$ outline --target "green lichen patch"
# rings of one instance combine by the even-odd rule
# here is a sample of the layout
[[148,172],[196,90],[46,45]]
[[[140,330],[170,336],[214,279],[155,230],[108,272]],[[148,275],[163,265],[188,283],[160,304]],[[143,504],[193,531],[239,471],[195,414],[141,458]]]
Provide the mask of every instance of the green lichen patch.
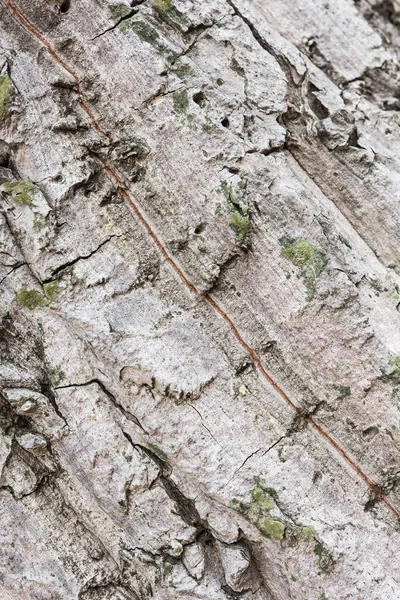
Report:
[[45,294],[46,298],[50,301],[48,302],[54,302],[58,298],[59,292],[59,282],[56,280],[44,284],[43,287]]
[[383,286],[381,281],[378,279],[371,279],[370,282],[371,287],[378,292],[380,292],[383,290]]
[[337,393],[337,399],[341,399],[351,395],[351,389],[349,386],[343,385],[339,385],[333,384],[332,387]]
[[52,281],[43,285],[44,294],[35,289],[21,288],[16,294],[16,299],[18,303],[31,309],[38,307],[48,306],[49,304],[57,299],[59,291],[59,286],[58,281]]
[[147,448],[161,460],[164,462],[168,462],[168,458],[165,452],[156,445],[152,443],[147,443]]
[[[230,507],[243,515],[253,524],[257,527],[262,534],[271,539],[279,541],[284,538],[292,544],[296,544],[300,540],[304,540],[317,539],[317,533],[313,527],[303,525],[299,523],[293,523],[293,520],[286,520],[271,514],[271,511],[276,508],[278,497],[276,490],[267,486],[264,480],[260,477],[255,477],[250,502],[246,503],[234,497],[229,503]],[[317,546],[323,548],[318,550],[321,562],[325,564],[328,560],[325,555],[326,551],[325,547],[318,542]]]
[[186,89],[179,89],[173,93],[173,104],[174,110],[177,114],[186,115],[189,107],[189,101],[188,94]]
[[177,74],[181,78],[194,76],[196,74],[194,69],[188,64],[182,61],[180,57],[171,51],[167,57],[167,64],[170,70]]
[[133,30],[138,37],[143,41],[151,45],[164,60],[166,65],[167,69],[172,71],[181,77],[190,76],[195,75],[195,71],[190,65],[183,61],[180,55],[169,47],[162,39],[158,31],[148,23],[148,22],[136,19],[124,19],[118,23],[118,27],[121,31],[125,31],[129,29]]
[[130,16],[133,12],[131,7],[126,5],[127,4],[119,4],[115,5],[110,5],[109,8],[111,15],[112,18],[115,24],[119,24],[121,20],[126,18]]
[[178,54],[166,46],[162,40],[157,30],[146,22],[137,20],[133,21],[124,21],[119,25],[120,29],[124,30],[128,28],[132,29],[140,39],[149,44],[165,59],[168,66],[172,65],[179,59],[179,54]]
[[325,252],[321,249],[314,246],[300,237],[293,238],[288,236],[284,236],[279,240],[282,246],[281,255],[288,260],[294,265],[299,268],[300,274],[307,291],[307,300],[310,301],[314,298],[316,289],[316,283],[319,276],[326,267],[328,263],[328,258]]
[[49,374],[51,382],[53,386],[53,387],[57,387],[66,377],[66,376],[60,365],[56,365],[58,366],[54,366],[49,369]]
[[275,540],[281,540],[284,534],[285,528],[284,524],[278,520],[270,517],[266,517],[258,522],[258,526],[261,532],[268,537]]
[[235,232],[237,238],[241,245],[248,246],[248,240],[250,236],[251,232],[251,225],[250,220],[248,215],[244,215],[235,210],[230,213],[230,218],[229,222],[231,227]]
[[241,513],[252,523],[256,526],[263,535],[275,540],[280,540],[284,535],[285,529],[285,525],[281,520],[270,515],[270,511],[275,507],[274,496],[276,492],[270,488],[266,487],[264,481],[257,476],[254,480],[255,484],[251,494],[251,502],[247,504],[235,499],[230,502],[229,506]]
[[316,537],[317,536],[317,532],[313,527],[309,526],[300,526],[297,531],[297,537],[301,539],[312,539]]
[[314,548],[314,552],[317,556],[317,560],[319,568],[325,573],[327,573],[331,571],[333,567],[334,562],[332,557],[330,553],[324,545],[319,541]]
[[400,356],[398,355],[393,357],[385,374],[383,375],[382,379],[390,381],[395,385],[400,385]]
[[195,115],[188,112],[189,106],[189,99],[188,94],[186,89],[182,88],[177,90],[172,94],[173,102],[173,107],[176,114],[183,116],[185,116],[189,128],[196,130],[196,126],[194,123]]
[[38,213],[34,215],[33,228],[33,232],[38,234],[44,229],[47,227],[47,223],[46,218],[44,215]]
[[221,181],[221,189],[225,197],[229,216],[229,224],[235,233],[237,243],[242,247],[248,249],[251,245],[251,224],[248,204],[246,198],[246,183],[243,181],[239,181],[235,183],[229,183],[226,181]]
[[133,30],[140,39],[148,43],[152,46],[159,50],[162,43],[160,40],[160,36],[158,32],[151,26],[147,22],[139,20],[136,20],[131,22],[128,26]]
[[31,309],[41,306],[45,306],[49,303],[45,296],[38,291],[39,290],[24,288],[22,288],[17,292],[16,297],[17,301],[20,305],[25,306]]
[[175,27],[184,32],[188,30],[188,21],[186,15],[184,14],[176,8],[172,0],[154,0],[154,6],[160,17],[171,25]]
[[121,22],[119,26],[122,31],[128,28],[132,29],[140,39],[148,43],[165,59],[167,66],[173,70],[176,66],[177,70],[181,64],[179,61],[179,55],[165,45],[160,36],[160,35],[150,24],[145,21],[139,20],[127,20]]
[[14,202],[32,207],[33,203],[34,196],[38,193],[39,189],[29,180],[20,180],[22,181],[4,182],[0,187],[0,191],[1,191],[11,196],[11,198]]
[[13,85],[11,80],[8,75],[2,75],[0,78],[0,120],[4,118],[7,108],[8,102],[13,90]]

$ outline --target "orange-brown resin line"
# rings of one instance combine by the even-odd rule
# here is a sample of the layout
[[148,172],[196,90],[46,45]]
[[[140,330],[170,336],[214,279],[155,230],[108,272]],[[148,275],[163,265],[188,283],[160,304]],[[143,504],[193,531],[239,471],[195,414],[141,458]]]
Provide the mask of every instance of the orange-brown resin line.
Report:
[[[210,293],[202,294],[186,276],[164,246],[143,214],[132,198],[119,177],[112,167],[102,160],[103,165],[105,170],[118,186],[122,195],[127,201],[165,259],[170,265],[193,294],[206,300],[229,326],[238,341],[247,352],[262,375],[275,390],[297,414],[302,414],[302,409],[293,402],[287,394],[268,373],[256,351],[247,344],[229,315],[222,309]],[[10,0],[3,0],[14,16],[28,32],[38,39],[60,66],[64,68],[75,80],[79,104],[88,115],[95,130],[101,135],[111,139],[110,135],[101,129],[93,113],[84,101],[80,89],[79,80],[76,74],[57,54],[46,39],[37,31]],[[338,453],[397,518],[400,519],[400,513],[391,503],[378,487],[351,458],[341,446],[315,420],[311,415],[304,415],[310,424]]]
[[3,0],[16,19],[20,22],[23,27],[39,40],[49,53],[64,70],[69,73],[74,80],[76,84],[75,88],[78,95],[78,102],[83,110],[87,113],[95,130],[101,135],[110,139],[111,136],[102,130],[97,121],[93,113],[83,100],[78,77],[74,71],[60,58],[48,42],[30,23],[10,0]]

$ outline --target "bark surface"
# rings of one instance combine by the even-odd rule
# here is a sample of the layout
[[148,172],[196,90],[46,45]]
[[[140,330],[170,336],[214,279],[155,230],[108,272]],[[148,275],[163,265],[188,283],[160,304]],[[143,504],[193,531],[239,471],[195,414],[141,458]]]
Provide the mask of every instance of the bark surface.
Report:
[[64,0],[0,0],[0,598],[6,600],[228,600],[399,600],[400,596],[400,227],[400,76],[398,59],[400,7],[388,0]]

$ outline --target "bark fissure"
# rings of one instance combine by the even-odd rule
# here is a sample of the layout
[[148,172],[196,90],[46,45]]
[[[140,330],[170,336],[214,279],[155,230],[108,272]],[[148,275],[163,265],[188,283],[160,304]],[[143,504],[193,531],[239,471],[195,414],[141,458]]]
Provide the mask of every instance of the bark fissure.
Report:
[[112,239],[118,236],[114,235],[112,235],[98,245],[93,251],[86,255],[80,256],[77,257],[57,267],[48,278],[44,279],[42,283],[48,283],[56,279],[56,276],[69,267],[73,266],[73,265],[82,260],[86,260],[90,258],[95,254]]
[[[350,594],[359,600],[381,593],[391,600],[396,561],[391,553],[400,519],[397,410],[400,391],[400,364],[397,189],[399,184],[398,129],[394,113],[396,89],[386,76],[397,73],[390,23],[366,13],[365,0],[357,13],[343,0],[322,4],[296,0],[288,12],[282,0],[202,0],[198,3],[158,0],[95,5],[95,0],[49,5],[39,0],[34,10],[26,0],[0,1],[7,28],[0,91],[0,180],[6,201],[0,225],[2,271],[0,284],[0,483],[5,510],[0,511],[6,553],[20,555],[4,582],[13,597],[21,579],[27,583],[26,596],[44,592],[52,597],[148,600],[154,596],[174,595],[269,600]],[[44,581],[40,571],[51,562],[54,578]],[[30,561],[31,543],[37,536],[40,553]],[[376,24],[389,34],[382,48]],[[350,30],[349,53],[340,42]],[[372,550],[376,559],[372,568],[366,558]]]
[[124,16],[117,20],[117,22],[111,27],[91,38],[91,41],[93,41],[114,30],[119,27],[119,25],[125,21],[130,19],[131,18],[136,14],[137,14],[137,10],[133,9],[128,14]]
[[[140,221],[147,231],[166,261],[174,270],[192,293],[200,298],[204,298],[228,324],[242,347],[246,349],[261,374],[296,413],[301,411],[300,407],[296,405],[273,378],[268,374],[256,352],[246,343],[231,319],[222,309],[209,293],[201,294],[194,285],[187,277],[169,253],[138,206],[132,199],[119,177],[114,170],[106,161],[102,161],[106,172],[118,187]],[[314,430],[319,433],[326,442],[336,451],[367,485],[384,503],[387,507],[396,517],[400,519],[400,513],[390,501],[381,493],[379,489],[347,453],[322,426],[316,423],[314,419],[310,418],[308,420]],[[57,61],[78,82],[77,76],[58,56],[47,41],[34,29],[9,0],[4,0],[12,12],[25,28],[37,38]],[[95,129],[99,134],[111,138],[100,127],[92,112],[85,103],[78,87],[78,102],[89,116]],[[276,57],[279,63],[287,65],[286,60],[277,53]],[[269,45],[262,41],[261,46],[269,52]],[[263,40],[252,26],[255,31],[255,37]]]
[[119,412],[121,412],[126,419],[132,422],[141,429],[144,433],[148,433],[143,427],[137,417],[123,407],[118,401],[113,393],[107,388],[103,382],[95,378],[83,383],[73,383],[65,385],[55,387],[56,390],[63,389],[86,387],[95,384],[99,387]]

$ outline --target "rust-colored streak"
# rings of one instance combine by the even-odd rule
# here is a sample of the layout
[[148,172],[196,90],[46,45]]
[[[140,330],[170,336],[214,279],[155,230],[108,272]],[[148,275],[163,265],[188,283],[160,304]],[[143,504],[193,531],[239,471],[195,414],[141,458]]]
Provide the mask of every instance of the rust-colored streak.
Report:
[[111,139],[111,136],[103,130],[98,123],[92,111],[86,104],[83,99],[80,87],[79,79],[75,72],[63,61],[45,38],[33,26],[10,0],[3,0],[13,15],[28,32],[34,37],[39,40],[42,45],[46,48],[49,53],[54,59],[65,71],[71,75],[75,82],[75,88],[78,98],[78,102],[82,109],[86,112],[90,119],[94,128],[99,135],[104,136]]
[[[122,195],[129,204],[140,222],[148,233],[164,258],[170,265],[182,281],[193,294],[205,300],[228,325],[238,341],[247,352],[263,377],[285,401],[297,415],[302,413],[302,409],[293,402],[288,395],[268,373],[262,363],[261,359],[256,352],[244,339],[230,317],[219,305],[210,293],[202,294],[187,277],[165,247],[144,215],[127,190],[124,184],[116,172],[106,161],[99,159],[102,163],[106,172],[119,188]],[[91,110],[84,101],[79,85],[79,79],[75,73],[57,54],[48,42],[19,11],[10,0],[3,0],[13,15],[30,34],[40,41],[57,63],[71,75],[76,83],[75,87],[79,104],[89,117],[95,130],[102,136],[111,139],[111,135],[102,130]],[[363,471],[321,425],[316,422],[312,415],[304,415],[308,422],[345,461],[398,519],[400,519],[400,513],[391,503],[378,487]]]
[[265,379],[269,382],[278,393],[289,405],[297,414],[301,413],[301,408],[296,405],[289,397],[286,393],[272,378],[265,369],[260,358],[252,347],[251,348],[243,338],[232,320],[223,310],[216,301],[210,294],[205,294],[204,297],[207,301],[228,324],[237,339],[242,346],[248,353]]
[[101,159],[100,160],[103,164],[105,170],[118,186],[122,195],[127,201],[142,224],[167,262],[169,263],[176,272],[180,278],[190,290],[193,293],[197,296],[201,296],[201,294],[190,280],[186,276],[164,246],[145,217],[124,186],[123,183],[117,174],[108,163]]
[[330,434],[323,429],[315,420],[312,416],[308,416],[308,421],[314,429],[318,431],[321,436],[333,447],[368,486],[375,495],[379,497],[392,513],[400,520],[400,511],[397,510],[379,488],[362,470],[351,458],[337,442],[332,438]]

